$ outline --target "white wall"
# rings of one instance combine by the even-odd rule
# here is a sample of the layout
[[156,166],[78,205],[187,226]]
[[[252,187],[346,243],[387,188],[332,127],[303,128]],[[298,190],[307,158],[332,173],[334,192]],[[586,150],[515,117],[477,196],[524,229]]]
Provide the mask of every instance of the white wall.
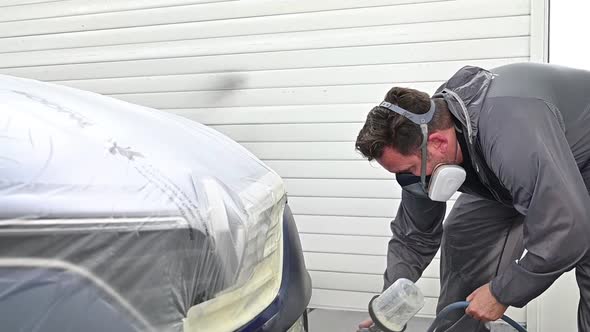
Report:
[[[583,0],[555,0],[550,3],[549,28],[549,38],[548,42],[549,54],[548,59],[550,63],[590,70],[590,45],[584,41],[583,32],[590,31],[590,22],[587,15],[590,10],[590,2]],[[561,277],[529,307],[529,325],[535,326],[538,332],[567,331],[577,331],[577,310],[579,298],[579,292],[575,278],[575,271],[571,271]]]
[[590,21],[587,16],[590,11],[590,3],[586,0],[563,0],[557,1],[553,0],[550,6],[549,43],[549,62],[556,64],[590,70],[590,45],[586,41],[587,39],[585,35],[590,29]]
[[[354,150],[354,141],[368,111],[381,100],[391,86],[400,85],[421,89],[430,93],[457,70],[467,64],[489,68],[508,63],[544,60],[544,24],[540,0],[364,0],[250,0],[234,1],[212,0],[164,0],[122,1],[69,0],[65,1],[6,0],[0,3],[0,73],[34,78],[94,91],[132,102],[162,109],[205,123],[237,140],[281,174],[284,178],[301,235],[307,265],[313,277],[314,290],[311,306],[365,311],[369,299],[381,289],[387,243],[390,236],[389,224],[399,204],[400,194],[391,175],[364,160]],[[434,260],[419,283],[427,297],[427,304],[421,315],[433,315],[438,292],[438,259]],[[517,320],[526,321],[525,310],[510,312]]]

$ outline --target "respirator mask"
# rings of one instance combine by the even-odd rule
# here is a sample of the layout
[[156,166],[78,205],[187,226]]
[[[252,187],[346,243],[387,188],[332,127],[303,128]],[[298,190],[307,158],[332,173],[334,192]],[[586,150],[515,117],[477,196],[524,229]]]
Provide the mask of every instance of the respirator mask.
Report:
[[396,174],[396,180],[403,189],[419,197],[428,198],[434,201],[445,202],[451,198],[461,186],[465,180],[466,176],[465,170],[461,167],[457,165],[439,164],[435,168],[430,176],[426,176],[427,152],[428,130],[428,124],[432,119],[436,108],[433,100],[430,100],[430,110],[423,114],[415,114],[395,105],[385,101],[378,105],[403,116],[420,127],[422,135],[421,154],[421,173],[420,177],[407,173],[400,173]]

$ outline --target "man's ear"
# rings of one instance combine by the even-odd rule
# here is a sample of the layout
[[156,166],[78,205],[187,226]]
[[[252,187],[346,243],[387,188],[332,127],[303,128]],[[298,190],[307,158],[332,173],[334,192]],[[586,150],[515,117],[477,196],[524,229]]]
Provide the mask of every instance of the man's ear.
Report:
[[442,153],[446,153],[449,145],[448,143],[449,141],[448,137],[442,132],[438,131],[437,132],[431,133],[428,137],[428,145]]

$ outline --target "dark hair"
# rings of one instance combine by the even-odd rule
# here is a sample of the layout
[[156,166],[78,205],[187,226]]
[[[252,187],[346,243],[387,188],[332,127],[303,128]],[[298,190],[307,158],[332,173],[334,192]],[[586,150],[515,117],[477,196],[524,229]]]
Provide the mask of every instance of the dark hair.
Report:
[[[394,148],[403,155],[409,155],[415,153],[422,143],[422,135],[420,127],[406,118],[383,107],[376,106],[368,114],[365,123],[358,135],[356,142],[356,149],[362,153],[369,161],[382,156],[384,148],[388,146]],[[430,98],[427,93],[408,88],[392,87],[386,95],[384,100],[416,114],[426,113],[430,108]],[[444,99],[434,98],[436,109],[432,120],[428,125],[429,133],[449,128],[454,124]]]

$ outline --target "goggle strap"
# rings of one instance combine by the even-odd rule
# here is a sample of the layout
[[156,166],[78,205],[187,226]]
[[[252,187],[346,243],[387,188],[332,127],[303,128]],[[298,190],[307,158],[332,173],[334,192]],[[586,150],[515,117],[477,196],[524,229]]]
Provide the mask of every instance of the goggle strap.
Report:
[[421,125],[429,123],[432,119],[436,109],[434,101],[431,98],[430,103],[430,108],[427,113],[419,114],[413,113],[406,110],[394,104],[385,101],[381,102],[379,106],[387,109],[393,112],[401,115],[416,124]]

